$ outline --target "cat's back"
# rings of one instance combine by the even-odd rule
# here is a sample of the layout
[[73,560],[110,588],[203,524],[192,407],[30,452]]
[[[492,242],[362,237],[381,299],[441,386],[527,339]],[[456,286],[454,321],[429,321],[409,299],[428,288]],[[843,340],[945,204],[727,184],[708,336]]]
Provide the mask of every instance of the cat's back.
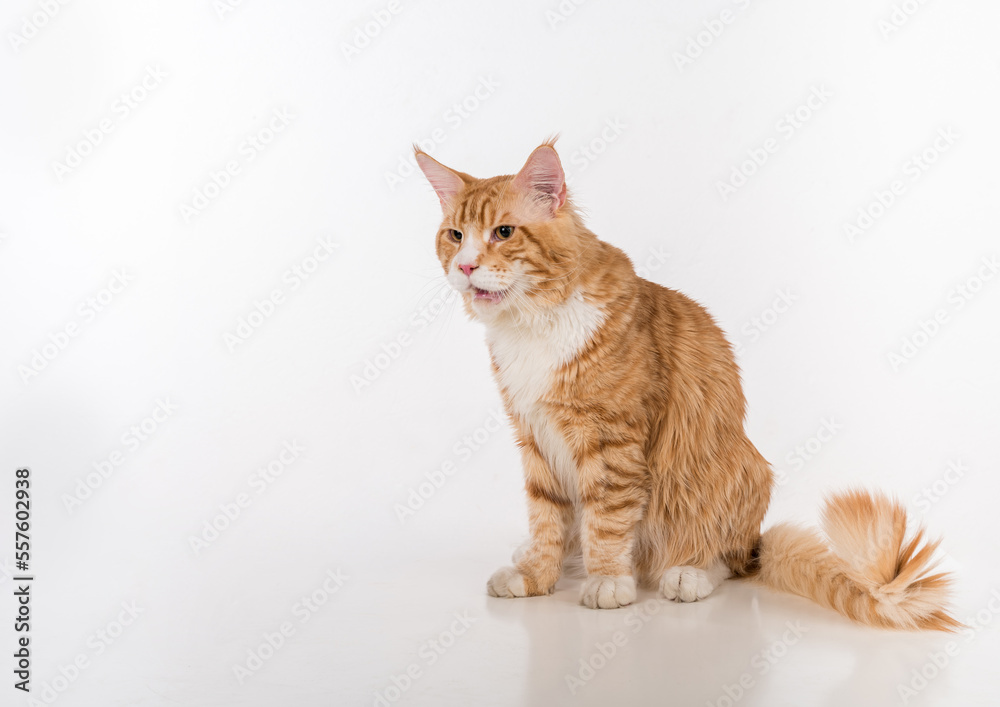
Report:
[[657,328],[662,336],[673,337],[685,336],[704,337],[711,340],[724,339],[724,334],[707,308],[689,296],[678,290],[672,289],[638,277],[639,283],[638,294],[639,312],[652,326]]
[[636,318],[645,328],[659,366],[672,380],[672,388],[683,387],[727,395],[736,401],[743,401],[738,369],[732,348],[725,335],[707,308],[682,292],[640,278]]

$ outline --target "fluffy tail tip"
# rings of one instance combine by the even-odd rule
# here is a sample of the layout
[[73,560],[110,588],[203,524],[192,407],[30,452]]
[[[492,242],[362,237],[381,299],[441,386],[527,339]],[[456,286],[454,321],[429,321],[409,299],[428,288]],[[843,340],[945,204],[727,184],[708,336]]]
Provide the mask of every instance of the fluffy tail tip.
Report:
[[907,519],[905,510],[899,502],[885,495],[861,490],[852,490],[829,497],[823,510],[821,524],[834,552],[844,564],[847,575],[868,591],[874,600],[877,623],[892,627],[954,631],[963,626],[947,612],[952,580],[946,572],[931,573],[939,562],[933,556],[941,540],[925,541],[925,530],[920,528],[908,538],[906,531]]

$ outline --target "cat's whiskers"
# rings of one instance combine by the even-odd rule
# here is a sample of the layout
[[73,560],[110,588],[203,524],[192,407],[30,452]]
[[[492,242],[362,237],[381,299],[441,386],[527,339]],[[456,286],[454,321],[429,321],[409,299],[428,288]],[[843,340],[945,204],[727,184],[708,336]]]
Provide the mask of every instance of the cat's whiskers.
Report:
[[[449,330],[457,307],[456,302],[461,301],[461,293],[455,293],[457,296],[445,299],[445,308],[442,312],[435,316],[435,320],[443,314],[445,318],[435,333],[433,343],[436,349],[445,338]],[[449,282],[448,286],[451,287]]]
[[425,284],[420,293],[415,299],[417,303],[417,310],[424,309],[428,304],[441,297],[442,291],[453,288],[445,276],[439,276]]

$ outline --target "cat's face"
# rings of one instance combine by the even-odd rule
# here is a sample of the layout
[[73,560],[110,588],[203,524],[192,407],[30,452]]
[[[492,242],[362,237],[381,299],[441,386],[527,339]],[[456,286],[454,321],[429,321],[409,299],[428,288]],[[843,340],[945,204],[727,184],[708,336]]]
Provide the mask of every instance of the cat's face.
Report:
[[443,218],[436,240],[437,253],[449,283],[462,294],[467,308],[474,317],[489,321],[510,313],[531,313],[565,299],[568,278],[577,255],[578,244],[570,229],[560,228],[560,222],[569,217],[564,174],[555,150],[548,143],[535,150],[517,175],[478,179],[445,167],[419,150],[416,155],[418,163],[437,193],[442,206]]

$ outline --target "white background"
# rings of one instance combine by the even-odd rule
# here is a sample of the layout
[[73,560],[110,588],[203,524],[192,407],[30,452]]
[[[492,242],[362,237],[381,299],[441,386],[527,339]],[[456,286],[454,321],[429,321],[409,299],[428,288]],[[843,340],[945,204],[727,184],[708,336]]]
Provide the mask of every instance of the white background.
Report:
[[[1000,278],[982,263],[998,256],[998,5],[994,2],[870,2],[563,2],[269,2],[75,2],[58,6],[15,0],[0,14],[0,181],[0,437],[4,704],[34,704],[13,688],[13,470],[32,469],[32,696],[61,705],[314,705],[381,704],[579,704],[776,705],[995,704],[998,648],[997,490]],[[956,615],[977,627],[956,637],[883,632],[857,626],[804,600],[730,581],[699,605],[661,604],[648,592],[634,608],[598,613],[577,605],[577,583],[564,579],[552,597],[510,602],[487,598],[484,583],[526,533],[519,465],[510,433],[487,421],[499,404],[480,330],[448,297],[432,247],[440,207],[409,158],[415,140],[448,165],[481,177],[515,172],[536,145],[555,132],[573,193],[596,233],[623,248],[657,282],[682,290],[707,306],[741,349],[751,437],[781,475],[768,520],[815,521],[823,492],[862,483],[891,491],[943,542],[946,566],[956,572]],[[753,174],[724,199],[719,187],[735,170]],[[250,315],[276,289],[282,298],[266,318]],[[926,337],[920,327],[940,310],[947,319]],[[879,217],[850,238],[861,209]],[[898,181],[896,198],[881,210],[876,197]],[[260,324],[233,345],[241,317]],[[197,189],[214,196],[191,216]],[[763,165],[742,164],[768,145]],[[894,364],[906,341],[920,346]],[[123,271],[128,285],[103,291]],[[213,177],[234,161],[235,177]]]

